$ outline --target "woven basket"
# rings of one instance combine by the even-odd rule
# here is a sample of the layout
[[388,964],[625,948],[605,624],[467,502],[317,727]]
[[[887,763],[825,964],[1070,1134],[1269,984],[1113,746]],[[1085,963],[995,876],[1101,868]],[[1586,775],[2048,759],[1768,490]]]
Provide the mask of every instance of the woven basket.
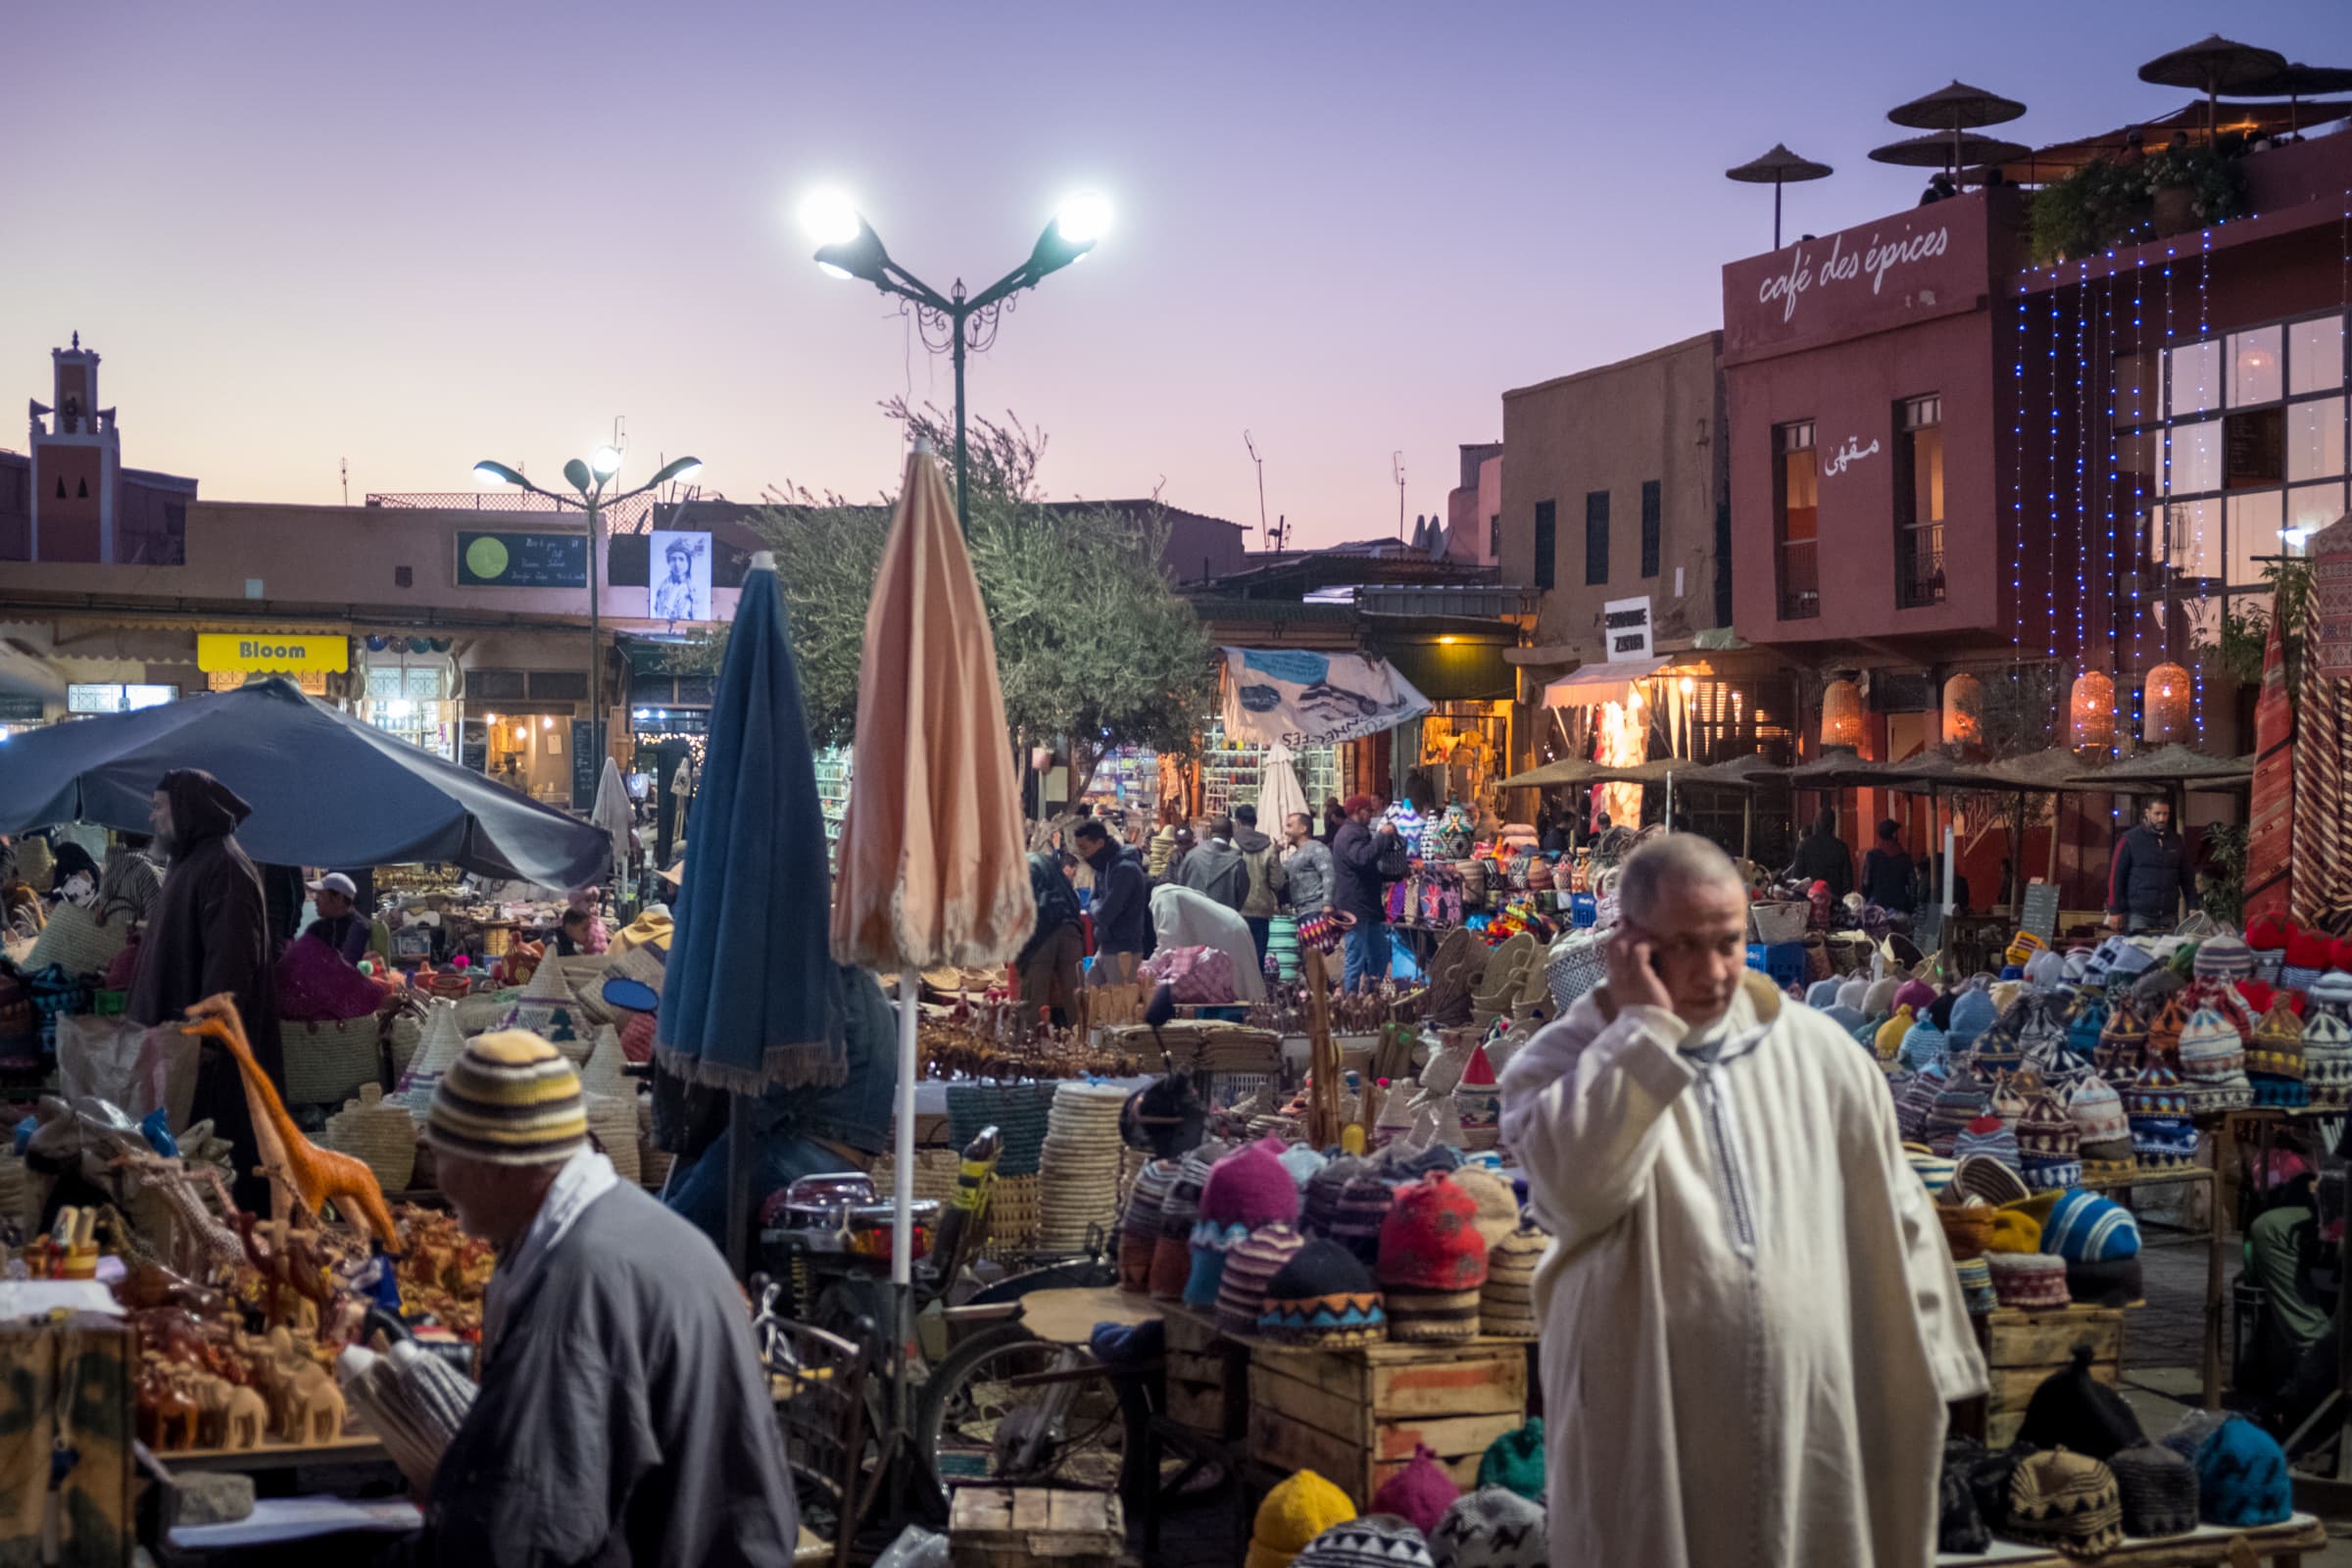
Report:
[[362,1085],[359,1098],[346,1102],[343,1110],[327,1119],[326,1130],[329,1147],[366,1162],[385,1193],[405,1191],[414,1176],[417,1128],[404,1106],[384,1100],[378,1083]]
[[640,1183],[642,1174],[639,1158],[640,1138],[635,1101],[612,1096],[589,1095],[586,1099],[589,1125],[619,1176],[632,1184]]
[[674,1161],[674,1155],[656,1147],[650,1139],[639,1139],[639,1154],[640,1184],[650,1192],[659,1193],[665,1187],[669,1171]]
[[1806,933],[1811,909],[1809,903],[1760,903],[1751,906],[1751,919],[1758,942],[1766,945],[1801,941]]
[[1545,978],[1555,1004],[1563,1012],[1582,997],[1600,985],[1606,977],[1605,945],[1599,941],[1571,941],[1556,948],[1546,961]]
[[58,963],[70,976],[103,978],[112,960],[127,942],[130,922],[120,916],[101,926],[93,911],[72,903],[61,903],[50,914],[23,967],[30,971]]
[[491,992],[466,995],[458,1000],[457,1021],[461,1032],[467,1037],[500,1028],[514,1005],[514,994]]
[[309,1104],[339,1103],[354,1097],[365,1083],[380,1084],[379,1019],[373,1015],[336,1022],[286,1021],[280,1024],[286,1078],[287,1102]]
[[386,1037],[392,1060],[393,1078],[396,1084],[406,1073],[421,1044],[422,1024],[414,1014],[403,1012],[394,1018]]

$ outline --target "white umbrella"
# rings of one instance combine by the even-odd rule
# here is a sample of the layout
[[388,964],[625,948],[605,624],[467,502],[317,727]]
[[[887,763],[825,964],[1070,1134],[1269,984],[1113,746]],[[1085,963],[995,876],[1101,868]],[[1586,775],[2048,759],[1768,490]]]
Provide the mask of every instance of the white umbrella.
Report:
[[1262,772],[1261,792],[1257,802],[1259,830],[1280,840],[1289,815],[1307,814],[1312,824],[1312,814],[1293,764],[1294,754],[1287,748],[1276,746],[1267,753]]
[[607,831],[612,839],[612,863],[616,874],[626,886],[634,825],[634,810],[626,785],[614,760],[606,756],[589,819]]

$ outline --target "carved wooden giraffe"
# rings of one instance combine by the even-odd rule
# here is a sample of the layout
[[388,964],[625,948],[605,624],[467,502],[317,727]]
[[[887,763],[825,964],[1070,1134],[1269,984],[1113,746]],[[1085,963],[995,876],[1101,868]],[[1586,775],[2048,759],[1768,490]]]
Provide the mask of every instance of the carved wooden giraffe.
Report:
[[[184,1163],[150,1152],[124,1154],[112,1163],[137,1171],[140,1180],[156,1189],[203,1256],[215,1263],[234,1265],[244,1261],[244,1252],[236,1234],[220,1221],[205,1205]],[[218,1183],[218,1173],[208,1166],[201,1168]]]
[[375,1177],[363,1161],[336,1152],[320,1150],[304,1137],[285,1108],[273,1083],[255,1060],[233,999],[224,992],[191,1005],[182,1033],[210,1037],[227,1049],[237,1064],[253,1102],[261,1108],[283,1151],[283,1178],[313,1213],[323,1216],[326,1203],[333,1200],[355,1228],[370,1229],[388,1251],[397,1251],[400,1238]]

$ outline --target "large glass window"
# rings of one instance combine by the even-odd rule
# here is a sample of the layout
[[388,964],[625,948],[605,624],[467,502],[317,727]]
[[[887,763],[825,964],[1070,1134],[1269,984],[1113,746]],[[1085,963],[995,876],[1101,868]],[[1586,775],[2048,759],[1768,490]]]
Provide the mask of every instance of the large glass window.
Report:
[[371,667],[367,672],[367,700],[362,716],[371,725],[445,759],[455,759],[456,728],[454,707],[449,698],[450,680],[446,667],[437,664]]
[[1899,608],[1915,608],[1942,603],[1945,597],[1944,547],[1944,466],[1939,395],[1910,399],[1896,408],[1895,463],[1896,600]]
[[1818,468],[1813,420],[1778,424],[1774,430],[1776,532],[1780,608],[1782,619],[1817,618],[1820,612],[1818,554]]
[[[2148,556],[2170,571],[2175,598],[2263,593],[2263,571],[2279,557],[2301,552],[2311,534],[2343,514],[2352,445],[2345,372],[2345,320],[2339,313],[2242,328],[2161,353],[2118,356],[2110,368],[2119,484],[2148,505]],[[2192,627],[2218,621],[2219,604],[2185,612]],[[2162,388],[2149,384],[2156,365],[2162,368]]]

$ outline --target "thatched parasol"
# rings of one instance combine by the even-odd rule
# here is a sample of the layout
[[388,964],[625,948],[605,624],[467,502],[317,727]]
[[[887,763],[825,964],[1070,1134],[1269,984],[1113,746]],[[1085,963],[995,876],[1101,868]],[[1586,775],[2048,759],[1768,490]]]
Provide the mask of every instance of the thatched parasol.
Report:
[[1744,183],[1771,183],[1775,191],[1774,220],[1774,250],[1782,246],[1782,187],[1785,183],[1803,182],[1825,178],[1834,172],[1832,167],[1803,159],[1779,142],[1766,153],[1748,163],[1726,171],[1726,178]]
[[2214,35],[2157,58],[2139,67],[2138,78],[2149,83],[2199,90],[2206,95],[2208,140],[2212,140],[2218,117],[2217,102],[2220,92],[2237,93],[2286,73],[2289,63],[2278,52]]

